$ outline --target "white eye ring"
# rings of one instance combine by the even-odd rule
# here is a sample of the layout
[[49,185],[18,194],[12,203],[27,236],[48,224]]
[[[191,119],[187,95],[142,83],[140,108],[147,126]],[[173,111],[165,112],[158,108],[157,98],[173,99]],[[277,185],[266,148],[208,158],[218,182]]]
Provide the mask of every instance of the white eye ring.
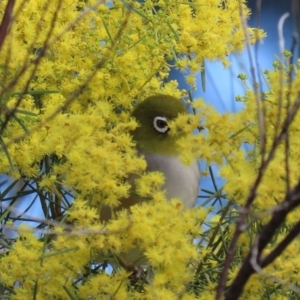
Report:
[[153,119],[153,125],[156,130],[161,133],[167,133],[165,132],[169,131],[168,123],[167,122],[167,118],[162,116],[158,116]]

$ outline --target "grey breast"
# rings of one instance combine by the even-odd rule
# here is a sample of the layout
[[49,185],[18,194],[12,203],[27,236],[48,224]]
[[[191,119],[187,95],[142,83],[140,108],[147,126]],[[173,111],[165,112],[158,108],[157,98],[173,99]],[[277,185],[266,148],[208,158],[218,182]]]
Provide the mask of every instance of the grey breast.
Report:
[[175,198],[181,199],[184,204],[186,208],[190,208],[194,206],[196,202],[198,193],[200,174],[199,166],[197,161],[193,161],[191,165],[187,165],[181,162],[178,157],[172,156],[171,157],[158,154],[140,153],[144,155],[147,162],[147,171],[159,171],[163,173],[165,177],[165,183],[163,187],[167,191],[166,195],[168,199]]

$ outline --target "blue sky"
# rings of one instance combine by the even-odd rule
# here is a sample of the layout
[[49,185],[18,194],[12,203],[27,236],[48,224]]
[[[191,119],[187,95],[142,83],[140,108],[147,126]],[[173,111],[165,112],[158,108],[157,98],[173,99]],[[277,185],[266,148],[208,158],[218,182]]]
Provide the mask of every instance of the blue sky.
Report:
[[[240,103],[235,102],[235,96],[245,92],[244,88],[237,76],[240,72],[246,74],[251,78],[250,73],[248,54],[246,51],[240,53],[232,53],[227,57],[231,63],[231,67],[225,70],[223,66],[219,61],[211,62],[205,61],[206,81],[206,91],[204,92],[201,87],[201,80],[200,75],[197,76],[198,90],[192,92],[194,98],[203,98],[209,103],[215,107],[221,112],[235,111],[241,108]],[[279,49],[277,24],[281,16],[290,10],[291,1],[279,0],[262,0],[262,9],[259,26],[267,33],[267,37],[258,46],[258,65],[261,70],[272,69],[272,64],[276,57],[280,53]],[[284,28],[285,45],[287,49],[291,48],[293,28],[292,15],[285,21]],[[180,82],[180,87],[189,90],[189,86],[185,82],[181,73],[173,70],[170,79],[176,79]],[[248,24],[252,27],[256,27],[256,15],[254,10]],[[249,6],[253,9],[255,9],[256,0],[249,0]],[[254,46],[251,51],[254,53]]]

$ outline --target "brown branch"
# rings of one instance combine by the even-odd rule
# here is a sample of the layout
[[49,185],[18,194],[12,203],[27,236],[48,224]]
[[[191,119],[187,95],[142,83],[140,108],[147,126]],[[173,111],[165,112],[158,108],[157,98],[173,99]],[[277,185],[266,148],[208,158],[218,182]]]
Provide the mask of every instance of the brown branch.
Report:
[[[99,69],[103,67],[112,54],[109,54],[101,60],[94,66],[94,70],[92,72],[87,78],[80,86],[78,90],[73,93],[71,97],[66,100],[64,104],[59,107],[50,115],[41,122],[23,134],[11,139],[6,145],[7,148],[12,144],[16,143],[22,140],[33,132],[37,131],[41,128],[46,124],[55,118],[59,113],[63,111],[82,93],[89,83],[94,76],[95,76]],[[127,25],[129,17],[131,11],[128,11],[122,24],[120,28],[116,34],[111,47],[107,49],[107,52],[113,52],[120,37],[123,31]]]
[[[6,114],[5,119],[0,129],[0,137],[7,125],[9,120],[13,117],[22,100],[24,95],[28,90],[32,79],[36,72],[39,63],[42,58],[45,54],[46,50],[49,48],[77,23],[82,19],[90,12],[97,8],[100,3],[103,3],[103,0],[99,0],[93,5],[92,5],[78,16],[76,19],[71,22],[59,34],[50,40],[52,34],[59,9],[63,1],[59,1],[58,6],[53,17],[51,24],[52,25],[48,33],[44,43],[39,54],[35,59],[31,60],[28,59],[28,55],[26,59],[20,70],[7,86],[2,89],[0,93],[0,98],[8,91],[10,91],[15,85],[19,79],[26,71],[30,66],[34,65],[34,68],[30,75],[30,77],[27,81],[24,89],[19,97],[17,102],[13,110],[8,111],[6,110]],[[44,12],[45,14],[51,2],[47,2],[45,7]],[[40,33],[37,29],[37,38]],[[20,14],[20,9],[16,12]],[[41,20],[44,18],[41,16]],[[1,111],[1,105],[0,108]]]
[[[40,60],[39,56],[37,56],[37,58],[33,60],[30,59],[30,52],[28,51],[23,64],[21,64],[22,67],[12,79],[8,85],[4,86],[0,93],[0,99],[8,92],[13,88],[19,79],[30,66],[35,64]],[[12,46],[10,44],[10,47],[8,47],[7,53],[5,61],[5,65],[6,69],[9,69],[9,60],[12,58],[11,51]],[[35,42],[38,38],[42,32],[39,28],[35,28],[37,33],[34,39],[30,45],[27,47],[31,50],[34,46]],[[13,17],[11,21],[13,24],[13,21],[17,19],[17,15],[21,13],[22,8],[26,1],[27,0],[24,0],[21,4],[19,8],[15,13],[14,19]],[[43,9],[43,13],[40,17],[40,22],[43,20],[46,13],[50,5],[50,2],[47,2]],[[53,21],[51,25],[53,26]],[[2,109],[1,105],[0,109]],[[52,29],[51,27],[50,30]]]
[[[246,227],[245,220],[249,213],[250,208],[256,196],[257,189],[270,162],[273,158],[276,150],[282,141],[285,140],[285,147],[286,151],[289,149],[288,132],[290,125],[293,121],[295,116],[299,109],[300,105],[300,93],[298,93],[297,97],[293,105],[291,107],[290,100],[290,95],[288,95],[288,100],[287,115],[283,123],[281,131],[277,134],[278,131],[276,132],[271,149],[266,158],[264,160],[264,151],[261,152],[262,158],[261,166],[260,166],[257,177],[255,182],[250,190],[246,203],[243,209],[237,222],[236,228],[226,257],[224,266],[221,275],[217,291],[216,299],[220,299],[225,289],[227,276],[229,268],[234,256],[237,243],[238,239],[240,235]],[[285,162],[286,171],[289,172],[289,162],[287,156]],[[289,79],[290,89],[291,89],[292,78],[291,69],[289,75]],[[289,194],[289,176],[287,176],[288,181],[286,193]],[[286,157],[288,154],[286,152]]]
[[277,120],[276,120],[274,136],[277,136],[278,133],[281,125],[282,107],[283,100],[284,96],[284,87],[283,89],[284,83],[284,62],[285,58],[284,56],[285,42],[283,32],[283,27],[285,20],[289,17],[289,13],[286,13],[280,17],[278,24],[278,39],[280,54],[280,62],[279,60],[280,65],[279,74],[280,78],[279,82],[280,86],[278,105]]
[[7,3],[7,5],[5,11],[0,27],[0,51],[8,32],[12,18],[12,12],[15,4],[15,0],[9,0]]
[[266,170],[269,164],[273,158],[276,150],[282,141],[286,138],[288,130],[290,125],[293,121],[297,112],[298,112],[300,105],[300,92],[292,107],[287,115],[285,120],[281,131],[278,136],[274,140],[271,149],[266,159],[262,161],[262,163],[258,171],[257,177],[253,185],[250,190],[245,206],[243,207],[237,222],[236,228],[227,253],[223,269],[220,277],[219,284],[217,290],[216,299],[220,300],[225,289],[226,285],[227,274],[234,256],[237,243],[240,235],[246,227],[246,219],[249,213],[251,205],[256,197],[256,192]]
[[[251,49],[251,45],[247,28],[247,23],[246,18],[243,11],[243,7],[241,1],[239,1],[239,12],[242,26],[244,33],[250,67],[251,74],[253,83],[253,87],[256,101],[257,109],[258,122],[260,141],[261,165],[255,182],[253,186],[251,187],[249,195],[245,205],[241,212],[237,222],[236,229],[232,238],[221,274],[217,290],[216,296],[215,300],[220,300],[224,291],[226,287],[226,281],[229,269],[234,256],[237,243],[240,235],[243,231],[245,226],[245,221],[249,212],[251,206],[256,196],[256,191],[262,179],[264,172],[267,167],[269,163],[268,159],[264,160],[265,154],[265,146],[266,142],[264,110],[262,108],[261,102],[261,98],[259,92],[256,78],[256,74]],[[257,9],[259,9],[259,3],[257,3]]]
[[[42,49],[44,53],[47,49],[48,49],[57,41],[61,39],[64,35],[66,33],[70,30],[78,23],[89,13],[97,8],[104,0],[97,0],[96,3],[90,6],[85,10],[74,20],[67,25],[59,34],[52,38],[52,40],[47,42]],[[5,92],[9,91],[15,84],[20,77],[29,67],[38,62],[39,58],[39,56],[37,56],[37,58],[32,60],[28,63],[24,63],[24,64],[19,72],[10,83],[9,85],[2,90],[1,89],[0,98],[1,98]],[[45,7],[48,7],[48,3],[47,1],[47,6]]]
[[300,221],[298,221],[295,226],[291,229],[286,237],[277,245],[275,249],[260,261],[261,268],[263,268],[267,266],[275,260],[285,249],[299,234],[300,232]]
[[[264,227],[261,233],[258,237],[256,244],[252,246],[247,257],[239,271],[235,279],[229,288],[225,296],[225,300],[233,300],[238,299],[251,275],[256,272],[251,261],[255,253],[256,262],[258,266],[261,266],[260,258],[263,250],[271,240],[278,229],[282,224],[284,222],[287,215],[298,206],[300,205],[300,180],[297,185],[291,190],[287,193],[285,198],[283,202],[282,209],[274,212],[272,217],[268,224]],[[300,225],[297,224],[296,229],[294,228],[291,235],[288,236],[282,243],[278,245],[277,253],[281,253],[287,241],[291,239]],[[275,259],[274,252],[267,260],[263,261],[265,265]]]
[[[280,74],[279,72],[280,78],[280,92],[278,104],[278,113],[275,128],[275,136],[277,136],[279,129],[281,125],[281,117],[283,108],[282,107],[283,102],[285,93],[284,92],[284,62],[285,58],[284,54],[285,44],[283,32],[283,28],[285,20],[289,17],[289,13],[284,13],[281,17],[278,23],[279,48],[280,50]],[[285,162],[286,184],[286,192],[290,191],[290,178],[289,155],[290,149],[289,136],[289,132],[287,132],[285,142],[285,159],[284,164]],[[290,73],[291,69],[289,72],[289,92],[287,96],[287,101],[286,112],[288,112],[290,108],[290,93],[292,85],[292,78]]]
[[[36,59],[35,58],[34,68],[30,75],[28,79],[21,95],[19,96],[17,101],[13,108],[10,111],[6,112],[4,121],[1,126],[0,129],[0,136],[1,136],[11,118],[14,116],[19,106],[20,106],[24,96],[27,92],[29,88],[30,83],[36,72],[40,61],[45,54],[47,47],[49,41],[53,32],[57,18],[62,2],[63,1],[59,1],[51,22],[51,26],[46,38],[44,44],[41,49],[41,51]],[[14,83],[18,82],[17,81],[18,77],[16,77]]]

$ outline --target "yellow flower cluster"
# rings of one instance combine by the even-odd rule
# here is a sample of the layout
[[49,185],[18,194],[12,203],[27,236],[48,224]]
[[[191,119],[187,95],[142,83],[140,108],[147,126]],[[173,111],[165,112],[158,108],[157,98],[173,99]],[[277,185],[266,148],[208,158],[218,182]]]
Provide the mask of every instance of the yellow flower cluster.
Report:
[[[64,231],[56,229],[57,236],[50,249],[47,249],[43,243],[39,241],[25,228],[19,230],[20,238],[15,244],[9,255],[1,259],[0,263],[3,273],[1,280],[11,287],[17,279],[23,286],[17,289],[13,299],[29,298],[33,293],[32,289],[36,288],[36,297],[49,299],[66,298],[66,289],[72,294],[76,292],[79,298],[104,299],[108,296],[118,299],[140,298],[141,294],[136,291],[129,291],[127,286],[128,282],[128,275],[120,269],[113,277],[105,272],[89,279],[86,284],[81,284],[87,271],[86,266],[89,261],[97,259],[102,255],[119,255],[120,249],[127,250],[138,247],[146,250],[146,255],[153,267],[154,279],[143,295],[143,299],[155,299],[157,294],[161,294],[159,299],[163,299],[163,295],[169,295],[173,297],[186,291],[186,284],[193,279],[193,266],[186,267],[191,258],[195,261],[201,259],[202,254],[197,254],[190,239],[199,233],[199,226],[206,217],[206,211],[202,209],[192,210],[182,213],[182,205],[176,201],[168,202],[163,199],[132,208],[132,213],[129,218],[126,213],[122,212],[117,220],[108,224],[104,229],[100,222],[95,209],[88,209],[84,201],[77,199],[69,213],[69,218],[76,218],[76,226]],[[166,238],[165,232],[173,232],[170,237]],[[190,236],[185,232],[188,227],[190,231]],[[73,281],[78,281],[77,286]]]
[[[220,59],[227,66],[226,56],[233,51],[242,50],[245,39],[239,14],[239,4],[243,7],[245,17],[250,14],[243,1],[229,0],[221,3],[217,0],[199,0],[183,2],[146,0],[142,3],[135,1],[94,2],[77,0],[30,1],[17,1],[14,8],[14,18],[1,50],[0,60],[1,104],[1,124],[7,121],[7,126],[1,132],[0,173],[9,175],[15,179],[33,180],[40,195],[61,197],[57,188],[69,190],[75,198],[67,214],[68,220],[74,222],[74,227],[55,226],[56,237],[49,248],[25,229],[19,231],[20,237],[13,246],[9,255],[0,259],[1,281],[11,287],[17,279],[21,285],[15,291],[11,299],[76,299],[176,299],[194,299],[195,294],[186,287],[192,280],[197,264],[205,255],[198,252],[192,240],[200,236],[207,211],[200,208],[184,212],[181,205],[176,199],[168,203],[159,188],[163,181],[161,174],[144,175],[139,181],[137,191],[140,195],[151,196],[152,200],[131,209],[131,214],[120,212],[117,218],[104,226],[98,218],[101,205],[117,206],[120,199],[129,195],[130,186],[126,180],[130,174],[142,174],[146,166],[144,160],[138,157],[129,133],[138,125],[129,115],[134,104],[152,94],[163,93],[179,97],[185,95],[184,91],[179,91],[175,81],[166,82],[170,69],[170,61],[174,59],[176,68],[197,72],[203,64],[204,59]],[[220,116],[200,101],[194,105],[199,111],[197,117],[180,117],[181,126],[174,124],[174,128],[187,132],[197,128],[200,115],[210,135],[191,136],[179,142],[183,149],[183,161],[188,162],[195,157],[222,164],[225,158],[235,168],[248,165],[240,145],[248,140],[237,133],[248,124],[241,118],[226,115]],[[128,289],[128,274],[117,268],[112,275],[101,271],[95,276],[87,274],[86,267],[90,261],[103,262],[100,258],[136,248],[141,248],[153,266],[154,280],[141,292]],[[262,31],[249,29],[252,41],[263,36]],[[209,299],[212,289],[211,285],[198,299]],[[0,1],[0,13],[1,19],[8,1]],[[248,142],[253,142],[253,133],[245,130],[251,138]],[[186,81],[194,83],[190,74]],[[227,173],[225,178],[232,178],[232,174]],[[233,193],[228,184],[228,194]]]
[[[295,108],[299,102],[300,83],[299,61],[297,65],[292,65],[288,62],[283,63],[275,62],[273,71],[266,71],[264,75],[269,91],[259,94],[262,110],[258,112],[263,114],[264,121],[263,132],[265,139],[265,160],[274,146],[274,140],[286,125],[286,118],[291,115],[291,111],[296,113],[287,133],[277,147],[271,160],[263,174],[262,180],[257,190],[255,200],[251,208],[250,221],[255,221],[240,238],[238,246],[241,253],[238,261],[230,272],[229,280],[236,276],[240,266],[253,243],[255,236],[259,234],[261,229],[269,220],[272,213],[284,199],[288,186],[292,187],[296,185],[299,180],[299,173],[300,157],[299,153],[300,145],[299,131],[300,117],[299,109]],[[261,136],[258,123],[258,113],[255,92],[249,87],[244,95],[237,98],[245,104],[242,110],[234,114],[229,113],[223,114],[218,113],[201,99],[192,104],[197,113],[197,117],[201,119],[202,133],[189,136],[179,141],[183,161],[188,162],[191,156],[200,158],[211,164],[217,164],[220,168],[220,175],[227,180],[222,190],[226,193],[228,200],[239,206],[243,206],[255,181],[262,158],[261,151]],[[251,277],[242,299],[255,299],[260,298],[267,288],[276,285],[276,280],[287,283],[276,293],[293,297],[290,287],[300,281],[298,271],[291,272],[291,268],[299,270],[299,241],[295,240],[275,262],[264,270],[265,274]],[[299,209],[289,214],[285,223],[268,246],[266,251],[271,251],[288,233],[291,228],[299,219]],[[170,126],[178,131],[187,129],[191,130],[197,128],[197,122],[193,123],[193,117],[181,116]],[[210,227],[220,216],[216,216],[210,220]],[[246,80],[245,76],[240,75],[241,80]],[[290,53],[285,52],[288,61]],[[288,138],[288,150],[286,146],[286,138]],[[226,222],[221,226],[228,228]],[[189,123],[186,127],[181,125]],[[256,293],[252,294],[255,287]]]
[[[225,157],[229,164],[222,168],[221,173],[226,178],[235,178],[235,181],[228,181],[226,185],[226,191],[231,195],[235,195],[233,199],[242,205],[249,192],[249,188],[254,181],[261,161],[260,148],[260,136],[257,115],[257,108],[255,102],[255,96],[253,91],[248,90],[243,99],[245,108],[234,116],[231,123],[238,124],[234,133],[234,131],[226,135],[231,139],[230,143],[232,147],[236,142],[237,148],[235,149],[231,148],[231,156],[229,152]],[[300,143],[299,134],[299,128],[300,116],[297,112],[288,130],[289,148],[288,153],[286,151],[284,139],[279,145],[267,169],[265,170],[262,182],[259,186],[255,203],[255,207],[260,210],[266,210],[275,206],[283,200],[287,187],[287,179],[289,182],[290,186],[294,186],[299,178],[299,168],[297,167],[300,162],[299,149]],[[265,159],[272,148],[276,135],[278,136],[284,126],[285,121],[292,107],[298,102],[299,84],[299,70],[297,66],[285,65],[281,68],[277,68],[273,71],[266,72],[266,77],[269,87],[269,91],[261,95],[262,104],[264,116],[264,122],[263,133],[266,139],[265,152]],[[295,71],[295,76],[292,81],[289,78],[290,67]],[[248,145],[248,149],[236,151],[243,143]],[[288,155],[288,178],[287,176],[286,155]]]
[[[285,127],[287,118],[292,121],[287,132],[278,144],[273,156],[263,174],[261,182],[258,187],[249,218],[249,229],[239,238],[240,262],[235,264],[230,273],[228,285],[236,275],[242,262],[260,231],[269,220],[274,211],[280,209],[280,203],[284,200],[288,187],[293,188],[299,181],[299,173],[300,158],[299,153],[300,141],[299,134],[300,114],[297,108],[299,101],[299,82],[300,78],[299,65],[275,62],[273,71],[266,71],[264,75],[269,91],[259,94],[262,110],[258,112],[255,93],[250,87],[244,95],[238,99],[244,103],[244,109],[234,114],[219,114],[200,100],[193,105],[199,112],[203,120],[204,134],[189,137],[190,142],[180,145],[184,150],[187,145],[195,145],[195,149],[189,147],[190,152],[220,166],[220,174],[227,180],[223,188],[229,200],[241,207],[245,205],[248,196],[258,174],[258,170],[262,160],[261,149],[261,136],[265,135],[265,154],[262,158],[266,159],[274,146],[274,141]],[[278,282],[284,285],[275,292],[288,298],[293,296],[294,292],[289,288],[299,282],[299,242],[297,238],[274,263],[267,267],[263,274],[251,277],[248,283],[242,299],[254,299],[261,298],[267,287],[275,286]],[[285,222],[267,247],[266,252],[270,252],[288,234],[292,227],[299,219],[299,207],[289,214]],[[258,113],[263,114],[264,123],[262,135],[259,130]],[[288,139],[288,150],[286,146],[286,139]],[[292,120],[292,111],[295,115]]]

